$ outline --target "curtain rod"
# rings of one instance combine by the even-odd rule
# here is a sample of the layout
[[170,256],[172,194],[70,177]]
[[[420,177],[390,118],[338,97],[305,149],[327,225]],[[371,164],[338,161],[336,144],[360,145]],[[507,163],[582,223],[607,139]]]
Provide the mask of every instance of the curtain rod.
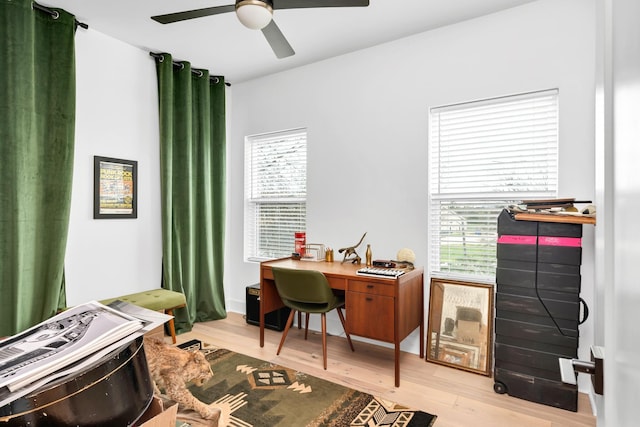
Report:
[[[59,15],[59,12],[41,5],[35,2],[32,2],[32,8],[35,9],[42,11],[51,15],[54,19],[58,19]],[[88,29],[88,25],[79,21],[74,18],[75,24],[75,25],[83,28],[84,29]]]
[[[157,59],[161,62],[164,60],[164,56],[161,54],[156,53],[152,52],[149,52],[150,56],[151,56]],[[199,77],[200,77],[204,74],[201,70],[192,68],[191,72]],[[172,61],[172,65],[176,67],[184,68],[184,64],[180,63],[181,62]],[[219,79],[219,78],[215,76],[211,76],[208,78],[214,82],[214,83],[218,83]],[[232,85],[228,82],[225,82],[225,85],[229,87]]]

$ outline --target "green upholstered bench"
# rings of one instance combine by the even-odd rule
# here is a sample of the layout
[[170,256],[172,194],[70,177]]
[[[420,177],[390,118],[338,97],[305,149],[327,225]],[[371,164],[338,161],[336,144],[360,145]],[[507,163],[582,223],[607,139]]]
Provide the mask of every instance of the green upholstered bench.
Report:
[[[162,311],[167,314],[173,316],[173,309],[181,308],[186,306],[186,298],[182,293],[165,289],[156,289],[147,291],[131,294],[109,299],[101,300],[100,303],[107,305],[115,300],[119,300],[155,311]],[[169,321],[169,327],[173,343],[176,343],[175,325],[173,317]]]

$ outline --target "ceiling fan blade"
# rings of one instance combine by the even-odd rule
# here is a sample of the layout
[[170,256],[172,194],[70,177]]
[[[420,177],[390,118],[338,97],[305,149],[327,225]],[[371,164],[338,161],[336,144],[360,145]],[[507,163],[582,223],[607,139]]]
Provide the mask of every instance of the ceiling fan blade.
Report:
[[235,4],[233,5],[219,6],[193,10],[173,13],[162,15],[153,16],[150,18],[162,24],[174,23],[175,22],[214,15],[235,11]]
[[365,7],[369,6],[369,0],[273,0],[273,9],[285,9],[308,8],[335,7]]
[[295,54],[295,52],[282,33],[279,28],[273,20],[261,30],[270,45],[275,54],[277,58],[282,59],[291,56]]

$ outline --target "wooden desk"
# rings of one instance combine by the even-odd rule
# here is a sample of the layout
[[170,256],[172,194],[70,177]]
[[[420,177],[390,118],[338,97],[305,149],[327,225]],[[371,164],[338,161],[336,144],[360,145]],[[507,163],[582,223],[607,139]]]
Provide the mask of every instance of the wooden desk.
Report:
[[404,274],[396,279],[389,279],[356,275],[356,271],[364,266],[348,263],[299,261],[286,258],[262,262],[260,270],[260,347],[264,346],[264,315],[283,306],[276,289],[271,266],[296,269],[315,270],[321,271],[327,278],[332,289],[345,291],[346,326],[349,334],[395,344],[395,386],[398,387],[400,382],[399,368],[400,342],[416,329],[420,327],[420,358],[424,358],[424,281],[422,268],[417,268]]

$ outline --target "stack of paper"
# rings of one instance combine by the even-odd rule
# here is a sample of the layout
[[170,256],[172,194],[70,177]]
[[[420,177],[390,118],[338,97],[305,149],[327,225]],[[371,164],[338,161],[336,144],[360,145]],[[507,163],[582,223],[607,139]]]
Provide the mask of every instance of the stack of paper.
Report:
[[21,333],[0,341],[0,408],[54,380],[79,371],[97,361],[114,350],[130,342],[144,333],[164,323],[171,317],[160,313],[118,301],[109,306],[93,301],[67,310]]

